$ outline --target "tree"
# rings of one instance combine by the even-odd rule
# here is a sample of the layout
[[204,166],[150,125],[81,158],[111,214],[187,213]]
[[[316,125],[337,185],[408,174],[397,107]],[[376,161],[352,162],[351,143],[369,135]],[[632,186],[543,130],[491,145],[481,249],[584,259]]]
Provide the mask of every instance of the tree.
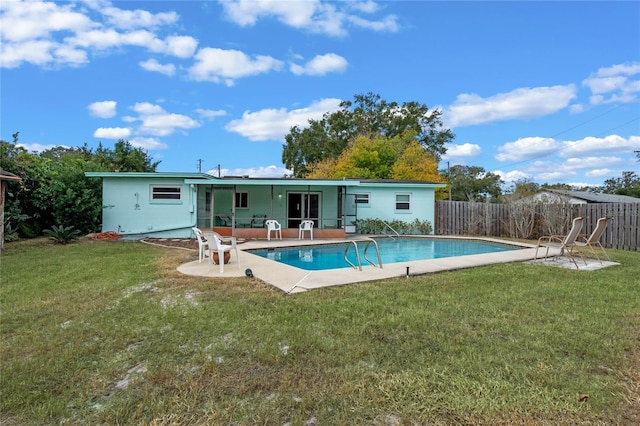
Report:
[[100,223],[100,214],[102,207],[102,186],[99,180],[85,177],[84,172],[89,171],[154,171],[159,162],[152,162],[146,152],[139,148],[134,148],[128,141],[118,140],[113,150],[104,147],[100,144],[95,153],[86,145],[76,148],[59,146],[46,150],[39,154],[29,152],[18,144],[18,133],[15,133],[13,143],[0,141],[0,168],[22,177],[21,187],[9,193],[6,202],[6,217],[17,222],[9,224],[23,237],[33,237],[41,234],[43,230],[57,226],[73,226],[83,233],[96,231]]
[[391,139],[408,131],[414,131],[416,141],[438,161],[446,151],[445,144],[453,140],[454,136],[450,130],[444,128],[441,119],[441,112],[437,110],[430,111],[427,106],[416,102],[407,102],[401,105],[381,99],[380,95],[369,93],[365,95],[354,95],[354,102],[346,101],[341,102],[339,110],[331,113],[324,113],[322,120],[309,120],[309,127],[301,128],[294,125],[285,137],[285,144],[283,148],[282,160],[286,167],[293,170],[294,177],[305,177],[315,163],[327,160],[336,160],[355,140],[359,135],[374,139],[380,137]]
[[470,166],[456,165],[447,170],[441,172],[448,180],[450,187],[452,201],[478,201],[482,202],[487,201],[496,202],[502,193],[501,186],[503,182],[500,178],[500,176],[490,172],[486,172],[484,168],[475,166]]
[[603,187],[597,188],[596,192],[601,192],[611,194],[623,195],[640,198],[640,177],[636,172],[628,171],[622,172],[622,177],[606,179]]

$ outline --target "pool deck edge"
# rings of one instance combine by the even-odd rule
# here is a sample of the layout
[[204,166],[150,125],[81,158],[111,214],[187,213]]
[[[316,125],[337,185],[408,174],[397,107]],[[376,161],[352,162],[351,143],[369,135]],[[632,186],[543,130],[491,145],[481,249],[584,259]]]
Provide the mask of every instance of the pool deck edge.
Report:
[[[177,271],[187,275],[206,277],[243,277],[247,268],[251,269],[253,276],[289,294],[297,293],[320,288],[393,278],[426,274],[493,264],[530,261],[534,259],[536,250],[534,245],[492,238],[464,237],[456,237],[462,239],[473,239],[519,246],[523,249],[491,253],[385,264],[380,268],[368,265],[362,267],[362,271],[352,268],[343,268],[318,271],[309,271],[287,265],[252,254],[248,250],[272,247],[280,247],[323,244],[345,243],[350,240],[335,240],[331,239],[315,240],[252,240],[239,245],[240,269],[233,254],[229,264],[224,265],[224,272],[220,273],[218,265],[210,265],[208,258],[200,264],[197,260],[178,266]],[[559,250],[551,248],[548,256],[556,256],[560,254]]]

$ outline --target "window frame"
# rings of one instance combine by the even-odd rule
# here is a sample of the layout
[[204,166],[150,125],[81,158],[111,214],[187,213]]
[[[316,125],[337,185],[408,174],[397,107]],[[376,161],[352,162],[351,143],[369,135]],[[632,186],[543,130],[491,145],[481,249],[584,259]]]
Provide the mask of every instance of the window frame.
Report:
[[[235,192],[234,200],[235,208],[237,209],[248,210],[249,208],[249,192],[245,191],[238,191],[240,192]],[[242,201],[244,201],[244,205],[242,205]]]
[[[358,207],[370,207],[371,203],[371,193],[354,193],[354,204],[358,205]],[[363,198],[358,198],[361,197]]]
[[152,184],[149,189],[150,193],[150,203],[155,204],[181,204],[183,201],[183,185],[168,185]]
[[[396,212],[410,212],[411,210],[411,193],[403,192],[401,193],[395,193],[395,208]],[[407,197],[406,201],[402,199],[398,199],[401,197]],[[406,205],[406,207],[403,206]]]

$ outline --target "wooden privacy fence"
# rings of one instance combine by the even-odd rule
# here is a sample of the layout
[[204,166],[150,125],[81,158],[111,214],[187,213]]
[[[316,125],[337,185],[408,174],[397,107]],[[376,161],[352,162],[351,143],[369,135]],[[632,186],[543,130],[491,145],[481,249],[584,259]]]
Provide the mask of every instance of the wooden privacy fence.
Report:
[[582,234],[589,235],[595,227],[598,218],[607,216],[612,219],[600,241],[603,246],[609,248],[640,251],[640,203],[541,204],[537,203],[513,203],[501,204],[449,201],[436,201],[434,230],[436,235],[464,235],[536,239],[544,235],[564,235],[568,230],[572,219],[580,216],[585,218]]

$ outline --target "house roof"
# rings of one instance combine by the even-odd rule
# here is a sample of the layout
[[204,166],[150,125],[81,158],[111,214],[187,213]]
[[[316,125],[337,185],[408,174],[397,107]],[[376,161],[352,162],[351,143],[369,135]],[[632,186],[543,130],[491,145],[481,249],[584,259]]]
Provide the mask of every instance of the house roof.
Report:
[[90,177],[94,177],[125,178],[173,178],[196,179],[213,179],[218,180],[219,178],[205,173],[193,172],[119,172],[85,172],[85,176]]
[[335,186],[354,186],[401,185],[405,187],[425,186],[438,187],[445,187],[445,184],[413,180],[371,179],[344,178],[342,179],[321,179],[281,178],[254,178],[246,176],[227,176],[219,178],[209,174],[203,173],[159,172],[85,172],[86,177],[117,178],[178,178],[185,179],[185,184],[248,185],[253,185],[257,186],[264,185],[312,185]]
[[579,199],[593,203],[640,203],[640,198],[621,195],[597,193],[593,193],[584,191],[576,191],[553,189],[547,189],[544,191],[564,196]]

